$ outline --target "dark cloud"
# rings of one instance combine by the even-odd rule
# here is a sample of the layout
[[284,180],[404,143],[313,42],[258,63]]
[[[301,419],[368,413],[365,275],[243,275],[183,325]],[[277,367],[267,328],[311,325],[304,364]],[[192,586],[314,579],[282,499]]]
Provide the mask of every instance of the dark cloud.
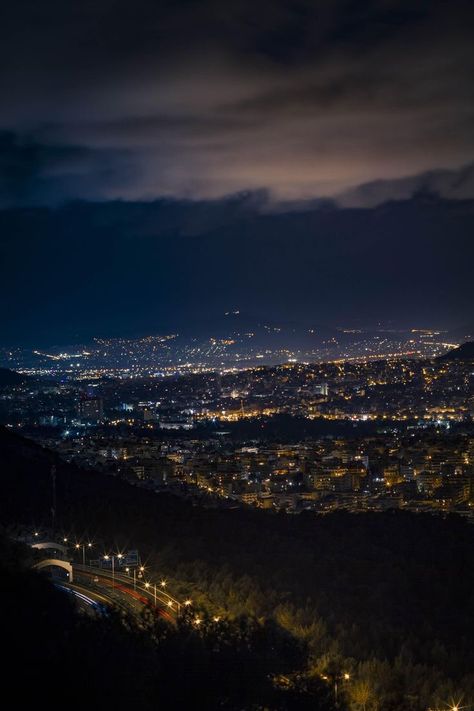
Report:
[[415,195],[421,195],[442,196],[448,199],[461,200],[471,199],[474,194],[474,163],[457,170],[436,170],[417,175],[390,181],[380,180],[361,185],[338,196],[338,204],[347,207],[373,207],[390,200],[405,200]]
[[163,195],[211,198],[242,190],[269,189],[279,200],[321,197],[375,201],[419,190],[420,175],[438,175],[429,182],[440,194],[452,197],[473,197],[472,181],[465,181],[460,192],[446,175],[460,171],[474,159],[474,132],[472,27],[473,5],[466,0],[421,0],[415,3],[404,0],[232,0],[162,0],[83,0],[79,2],[19,0],[3,7],[0,28],[0,89],[3,101],[0,129],[17,133],[2,145],[2,188],[8,200],[57,202],[70,197],[143,199]]
[[27,205],[55,204],[72,199],[97,199],[105,196],[110,189],[119,189],[125,185],[124,180],[130,178],[130,167],[124,176],[121,171],[126,169],[126,157],[124,152],[93,149],[83,145],[42,144],[30,136],[21,136],[11,131],[0,131],[0,208]]

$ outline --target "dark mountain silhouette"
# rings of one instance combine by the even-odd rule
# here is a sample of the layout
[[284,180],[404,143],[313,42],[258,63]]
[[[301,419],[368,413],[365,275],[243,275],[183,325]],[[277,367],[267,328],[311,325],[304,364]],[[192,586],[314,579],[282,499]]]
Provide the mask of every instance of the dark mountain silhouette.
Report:
[[[181,201],[74,203],[55,209],[0,210],[3,257],[0,267],[0,296],[10,317],[2,326],[1,339],[6,345],[27,340],[32,347],[54,343],[81,343],[93,335],[116,336],[192,330],[205,314],[211,319],[234,309],[276,321],[334,325],[393,323],[399,326],[429,325],[446,328],[456,322],[471,320],[471,266],[474,256],[474,201],[410,200],[383,204],[373,209],[310,205],[287,211],[265,209],[250,195],[232,199],[199,202]],[[23,287],[20,295],[12,264],[23,263]],[[71,284],[80,284],[87,273],[88,289],[72,289]],[[59,304],[57,293],[68,294]],[[115,309],[109,309],[112,294]],[[429,289],[430,299],[422,297]]]
[[13,386],[22,384],[28,380],[28,376],[25,376],[14,371],[4,368],[0,368],[0,387]]
[[439,357],[438,360],[444,361],[463,360],[474,360],[474,341],[470,341],[463,344],[457,348],[451,350],[447,353]]

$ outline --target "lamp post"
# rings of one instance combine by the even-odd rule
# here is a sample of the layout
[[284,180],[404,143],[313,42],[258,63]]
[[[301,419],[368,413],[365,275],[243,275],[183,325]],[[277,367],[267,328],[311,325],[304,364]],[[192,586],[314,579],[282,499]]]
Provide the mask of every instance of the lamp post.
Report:
[[104,555],[104,560],[111,560],[112,578],[112,588],[116,587],[115,586],[115,559],[116,557],[119,561],[123,558],[123,554],[119,553],[117,555],[113,554],[111,556],[107,555]]
[[[114,567],[114,560],[115,556],[112,556],[113,566],[112,565],[113,577],[113,587],[114,585],[114,574],[115,576]],[[116,557],[120,562],[123,557],[123,554],[119,553],[118,553]]]
[[344,673],[338,677],[337,674],[334,678],[334,689],[335,705],[337,709],[339,707],[338,698],[338,684],[339,680],[344,681],[349,681],[350,679],[350,674],[348,673]]
[[[83,564],[85,567],[85,553],[86,545],[84,544],[82,544],[76,543],[75,547],[77,551],[78,550],[81,548],[82,548],[82,554]],[[92,548],[92,543],[90,542],[87,544],[87,548]]]
[[[112,559],[111,563],[112,567],[112,587],[114,587],[114,557],[112,554]],[[104,560],[106,561],[110,560],[110,556],[106,554],[105,556],[104,554]]]

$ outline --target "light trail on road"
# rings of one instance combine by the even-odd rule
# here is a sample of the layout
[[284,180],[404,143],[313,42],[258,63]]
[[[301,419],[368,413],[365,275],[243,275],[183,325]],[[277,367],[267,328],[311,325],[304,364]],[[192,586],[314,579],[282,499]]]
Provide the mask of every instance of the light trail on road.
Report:
[[[95,571],[91,572],[84,569],[84,566],[74,566],[78,568],[76,572],[77,576],[84,576],[90,579],[97,577],[101,585],[109,589],[122,594],[130,598],[124,603],[136,614],[145,607],[157,610],[158,614],[169,622],[175,622],[174,617],[165,609],[158,605],[155,607],[153,603],[153,595],[144,589],[140,588],[140,592],[124,585],[122,579],[118,579],[113,580],[107,575],[103,575],[101,571]],[[117,604],[114,598],[112,604]],[[159,601],[163,604],[163,600]]]

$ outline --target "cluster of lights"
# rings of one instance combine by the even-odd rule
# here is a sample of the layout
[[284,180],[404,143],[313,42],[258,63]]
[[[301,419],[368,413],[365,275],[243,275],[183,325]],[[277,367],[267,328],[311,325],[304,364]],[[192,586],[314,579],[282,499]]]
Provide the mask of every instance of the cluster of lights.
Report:
[[[176,600],[170,597],[169,598],[166,604],[169,609],[174,610],[176,604],[178,611],[180,603]],[[143,585],[146,591],[150,591],[152,587],[152,583],[148,580],[143,583]],[[184,607],[190,607],[192,604],[192,600],[188,598],[182,603]],[[167,585],[167,581],[163,578],[158,585],[164,590]],[[145,570],[144,566],[140,566],[139,570],[142,574]],[[153,586],[155,595],[156,595],[156,588],[157,586],[154,582]],[[195,624],[200,624],[201,620],[197,623],[195,619]]]

